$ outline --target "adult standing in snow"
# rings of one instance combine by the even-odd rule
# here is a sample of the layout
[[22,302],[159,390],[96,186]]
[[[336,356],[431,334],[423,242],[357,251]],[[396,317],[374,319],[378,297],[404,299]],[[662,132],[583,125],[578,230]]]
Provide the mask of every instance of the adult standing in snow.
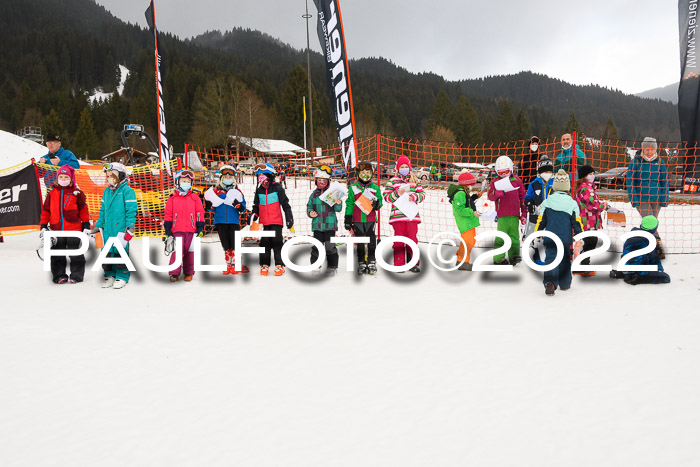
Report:
[[570,173],[572,180],[574,175],[579,167],[587,164],[585,153],[578,148],[576,148],[575,161],[572,162],[573,156],[573,144],[572,135],[569,133],[564,133],[561,138],[562,151],[556,156],[554,163],[554,172],[556,173],[561,169]]
[[524,186],[528,186],[537,178],[538,172],[538,165],[540,158],[539,146],[540,140],[538,136],[532,136],[529,140],[528,147],[520,160],[519,165],[518,177],[522,180]]
[[[665,163],[659,158],[657,152],[658,146],[655,138],[647,137],[642,141],[642,151],[641,156],[635,156],[629,165],[626,177],[626,187],[632,206],[637,209],[642,217],[653,216],[658,219],[660,208],[668,206],[669,192],[668,177]],[[657,239],[657,246],[659,250],[659,256],[663,259],[664,255],[658,232],[654,229],[654,234]]]
[[49,151],[47,154],[40,158],[39,163],[61,167],[61,166],[68,165],[75,169],[79,169],[80,165],[75,155],[70,151],[63,148],[60,136],[54,133],[49,133],[46,137],[46,145]]

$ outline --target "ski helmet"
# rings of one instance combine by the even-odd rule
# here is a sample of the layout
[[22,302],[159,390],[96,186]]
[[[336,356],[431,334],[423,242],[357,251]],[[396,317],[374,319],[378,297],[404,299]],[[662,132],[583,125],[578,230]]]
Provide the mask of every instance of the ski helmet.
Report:
[[539,175],[540,174],[546,172],[553,172],[553,166],[552,162],[546,155],[542,155],[538,163],[538,167],[537,171]]
[[181,169],[181,170],[175,173],[174,178],[175,186],[179,188],[179,184],[180,178],[184,177],[189,178],[193,181],[194,181],[194,173],[192,170],[188,169]]
[[109,171],[116,171],[120,182],[127,178],[127,172],[126,168],[123,164],[116,162],[112,163],[105,163],[103,166],[103,172],[106,173]]
[[227,175],[231,175],[235,177],[237,173],[236,169],[233,166],[226,164],[220,167],[217,172],[220,176]]
[[314,178],[319,179],[330,179],[332,174],[332,172],[331,168],[326,165],[323,165],[319,167],[314,171]]
[[495,165],[495,169],[497,173],[501,172],[506,170],[513,171],[513,163],[511,159],[507,156],[501,156],[496,159]]
[[261,163],[256,165],[255,164],[254,171],[255,175],[265,174],[268,175],[274,176],[276,173],[276,171],[272,164],[266,163]]

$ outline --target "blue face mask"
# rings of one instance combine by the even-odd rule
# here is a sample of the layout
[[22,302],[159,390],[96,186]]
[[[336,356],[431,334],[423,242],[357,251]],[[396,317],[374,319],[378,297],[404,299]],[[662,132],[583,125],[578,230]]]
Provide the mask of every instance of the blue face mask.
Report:
[[224,185],[230,186],[231,185],[235,182],[234,181],[233,179],[223,179],[222,181]]
[[185,192],[189,191],[191,188],[191,183],[190,183],[185,182],[180,184],[180,189]]
[[408,168],[402,168],[398,170],[400,175],[405,177],[406,176],[410,173],[410,169]]

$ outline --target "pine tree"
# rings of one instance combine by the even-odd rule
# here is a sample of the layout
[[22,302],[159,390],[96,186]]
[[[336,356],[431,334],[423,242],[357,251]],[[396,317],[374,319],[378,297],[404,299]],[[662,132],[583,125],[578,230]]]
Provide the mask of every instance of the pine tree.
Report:
[[454,114],[453,122],[451,128],[454,133],[456,140],[461,142],[466,145],[482,142],[482,130],[477,113],[469,100],[466,96],[460,96]]
[[532,135],[532,131],[530,123],[523,109],[521,108],[516,117],[515,130],[514,139],[518,141],[524,140],[528,140]]
[[607,122],[603,137],[604,140],[617,140],[619,139],[617,127],[615,125],[612,119],[613,118],[609,118]]
[[580,133],[580,125],[576,117],[574,110],[572,110],[569,119],[566,124],[565,131],[566,133],[570,133],[574,130],[575,130]]
[[433,104],[432,111],[428,119],[427,128],[428,133],[431,134],[437,125],[445,128],[449,127],[451,122],[453,119],[453,112],[450,100],[445,91],[440,91]]
[[49,113],[42,119],[41,124],[42,132],[44,136],[50,133],[54,133],[62,137],[63,137],[64,129],[62,121],[56,111],[52,108]]
[[499,109],[499,113],[495,125],[495,139],[499,142],[509,142],[515,140],[515,119],[512,108],[508,100],[504,100]]
[[91,113],[89,108],[87,105],[81,113],[79,122],[73,146],[73,152],[79,157],[86,159],[98,155],[99,147],[99,142],[94,129]]
[[[308,93],[308,83],[306,70],[302,67],[298,65],[291,70],[288,78],[284,84],[281,91],[278,103],[278,113],[284,123],[287,127],[287,133],[295,144],[302,145],[304,128],[303,125],[303,99]],[[320,101],[312,85],[313,116],[314,120],[314,129],[318,128],[321,124],[322,120],[322,115]],[[314,145],[318,145],[318,141],[314,141]],[[307,97],[307,112],[309,111]]]
[[492,143],[496,141],[495,126],[491,116],[487,114],[483,120],[483,141],[486,143]]

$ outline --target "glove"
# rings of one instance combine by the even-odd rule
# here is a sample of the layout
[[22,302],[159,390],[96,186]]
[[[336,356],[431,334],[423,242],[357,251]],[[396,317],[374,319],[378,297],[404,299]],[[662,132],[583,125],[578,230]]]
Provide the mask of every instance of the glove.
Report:
[[287,228],[290,229],[292,228],[294,224],[293,220],[289,219],[291,220],[287,220],[286,225]]
[[200,222],[196,222],[196,235],[201,238],[204,234],[204,230],[205,224],[203,221],[198,221]]
[[174,252],[175,244],[175,239],[173,236],[169,236],[165,239],[164,244],[165,244],[164,251],[165,255],[168,256],[172,253]]
[[[44,232],[50,230],[47,228],[42,228],[39,235],[40,239],[40,245],[39,249],[43,250],[44,244]],[[57,238],[52,236],[51,241],[51,247],[55,247],[57,243]]]
[[233,206],[234,208],[235,209],[240,212],[243,212],[245,209],[241,203],[238,203]]
[[528,203],[526,204],[528,213],[534,215],[536,212],[536,207],[535,205],[531,203]]
[[126,248],[127,245],[133,236],[130,231],[125,231],[127,232],[120,232],[117,234],[117,238],[120,243],[121,243],[122,247]]
[[171,236],[173,235],[172,230],[173,221],[165,221],[163,225],[166,236]]
[[344,218],[344,226],[346,230],[350,231],[352,228],[352,215],[346,215]]
[[379,199],[375,199],[372,203],[372,207],[375,211],[379,210],[380,206],[380,202]]

